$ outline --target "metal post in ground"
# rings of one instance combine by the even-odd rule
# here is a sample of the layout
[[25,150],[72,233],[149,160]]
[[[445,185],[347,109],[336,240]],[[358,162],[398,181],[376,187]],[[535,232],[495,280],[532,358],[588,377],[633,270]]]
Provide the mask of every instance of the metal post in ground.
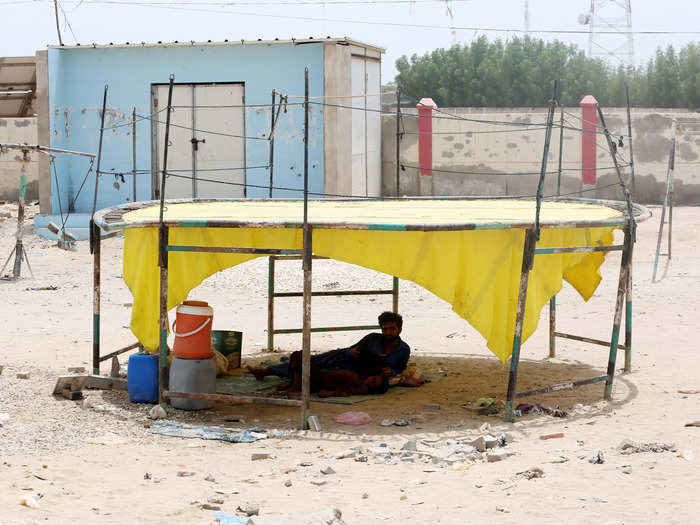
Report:
[[397,277],[393,277],[392,286],[392,311],[397,314],[399,310],[399,280]]
[[633,268],[633,263],[630,259],[626,288],[626,298],[625,333],[625,364],[624,371],[627,373],[631,372],[632,342],[632,304]]
[[555,334],[556,328],[556,294],[549,300],[549,357],[552,358],[556,357],[556,338]]
[[309,132],[309,70],[305,67],[304,130],[304,193],[303,216],[303,273],[304,277],[303,290],[303,315],[302,350],[302,379],[301,392],[302,402],[301,406],[300,429],[307,429],[310,412],[310,340],[312,273],[312,237],[311,230],[308,220],[308,196]]
[[93,374],[99,375],[100,355],[100,312],[101,290],[101,236],[98,226],[92,223],[90,227],[96,230],[93,234],[94,241],[93,242]]
[[611,339],[608,365],[604,396],[605,400],[610,400],[612,396],[612,390],[620,330],[622,312],[627,288],[629,267],[632,259],[633,246],[632,233],[630,225],[625,228],[625,235],[624,248],[622,254],[614,320]]
[[268,351],[273,351],[274,347],[274,305],[275,283],[275,263],[276,259],[274,255],[268,258],[268,305],[267,334],[267,347]]
[[164,144],[163,165],[160,190],[159,233],[159,256],[160,278],[159,301],[159,317],[160,339],[159,349],[160,353],[159,380],[159,403],[164,405],[165,399],[162,393],[167,390],[168,384],[167,353],[168,311],[168,256],[169,232],[164,223],[165,193],[165,188],[167,176],[167,165],[169,142],[170,123],[172,108],[172,98],[174,83],[174,75],[170,75]]
[[516,315],[516,319],[513,342],[507,394],[505,420],[507,422],[512,422],[513,418],[513,406],[516,393],[520,351],[528,285],[529,273],[532,267],[534,256],[534,252],[537,240],[536,235],[533,229],[528,229],[526,233],[523,252],[523,258]]

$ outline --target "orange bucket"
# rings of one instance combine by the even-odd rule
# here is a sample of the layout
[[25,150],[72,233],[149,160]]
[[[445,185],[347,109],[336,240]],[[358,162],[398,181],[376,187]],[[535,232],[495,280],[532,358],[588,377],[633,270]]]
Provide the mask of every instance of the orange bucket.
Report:
[[176,357],[188,359],[205,359],[211,357],[212,353],[211,346],[211,334],[213,315],[213,310],[205,301],[185,301],[177,307],[175,320],[173,324],[173,332],[175,336],[173,352]]

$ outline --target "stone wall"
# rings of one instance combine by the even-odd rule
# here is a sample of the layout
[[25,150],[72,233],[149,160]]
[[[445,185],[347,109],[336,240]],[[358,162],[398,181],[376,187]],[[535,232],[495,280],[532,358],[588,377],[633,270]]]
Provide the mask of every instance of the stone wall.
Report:
[[[536,125],[546,122],[547,108],[443,108],[433,113],[433,158],[432,195],[535,195],[543,152],[545,133],[544,127]],[[632,112],[632,130],[635,167],[635,201],[650,204],[662,202],[665,192],[672,118],[679,120],[674,178],[676,204],[700,204],[700,132],[700,114],[681,110],[634,108]],[[597,135],[597,184],[595,188],[583,188],[581,181],[581,132],[574,129],[565,129],[563,134],[561,194],[586,191],[580,195],[588,198],[611,199],[622,198],[605,137]],[[399,195],[426,195],[425,187],[419,187],[417,117],[416,109],[402,109],[401,129],[404,133],[400,147]],[[383,116],[382,140],[383,162],[382,185],[383,195],[396,195],[396,116],[387,114]],[[625,108],[606,108],[604,114],[608,128],[616,136],[624,135],[621,156],[627,162],[630,157],[630,145],[627,139],[627,116]],[[556,195],[560,136],[558,127],[553,129],[544,195]],[[565,127],[581,128],[581,109],[577,108],[564,108]],[[489,124],[478,121],[522,122],[533,126],[520,128],[502,124]],[[555,123],[560,123],[561,113],[557,109]],[[628,176],[631,170],[626,166],[622,173]],[[390,112],[396,108],[384,107]]]
[[[14,201],[18,200],[19,187],[22,165],[20,161],[23,156],[22,151],[15,149],[9,149],[5,152],[0,152],[0,201]],[[0,118],[0,144],[11,143],[24,143],[37,145],[37,120],[34,116],[26,118]],[[27,184],[26,201],[38,200],[38,164],[37,153],[33,152],[29,154],[31,162],[27,164],[26,169]]]

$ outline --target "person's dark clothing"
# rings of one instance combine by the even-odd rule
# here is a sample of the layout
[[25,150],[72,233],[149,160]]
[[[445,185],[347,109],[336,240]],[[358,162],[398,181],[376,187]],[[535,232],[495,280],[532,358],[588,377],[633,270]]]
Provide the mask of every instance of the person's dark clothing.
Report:
[[[377,368],[391,368],[392,376],[400,374],[406,367],[410,356],[410,347],[401,338],[390,354],[384,355],[383,336],[379,333],[370,333],[364,337],[356,344],[350,347],[338,349],[311,356],[311,361],[322,370],[350,370],[355,372],[363,378],[373,375],[373,371]],[[289,378],[289,363],[281,363],[266,368],[278,377]],[[356,346],[361,354],[356,359],[352,355],[352,350]]]

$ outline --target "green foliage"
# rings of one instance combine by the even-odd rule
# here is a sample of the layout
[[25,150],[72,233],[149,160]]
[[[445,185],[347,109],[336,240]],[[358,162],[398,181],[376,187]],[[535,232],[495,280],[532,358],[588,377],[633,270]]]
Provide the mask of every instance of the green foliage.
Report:
[[560,100],[563,105],[574,106],[586,95],[593,94],[604,107],[626,106],[625,84],[629,85],[631,102],[634,106],[649,107],[681,107],[693,109],[700,108],[700,44],[692,43],[685,45],[678,54],[671,45],[664,50],[658,49],[654,58],[638,68],[620,66],[615,69],[599,59],[592,59],[574,45],[568,45],[556,40],[552,42],[527,37],[490,42],[484,35],[469,44],[456,45],[448,49],[437,49],[422,56],[400,57],[396,63],[398,72],[395,82],[404,94],[417,100],[424,97],[432,97],[440,107],[539,107],[549,105],[554,78],[560,80]]

